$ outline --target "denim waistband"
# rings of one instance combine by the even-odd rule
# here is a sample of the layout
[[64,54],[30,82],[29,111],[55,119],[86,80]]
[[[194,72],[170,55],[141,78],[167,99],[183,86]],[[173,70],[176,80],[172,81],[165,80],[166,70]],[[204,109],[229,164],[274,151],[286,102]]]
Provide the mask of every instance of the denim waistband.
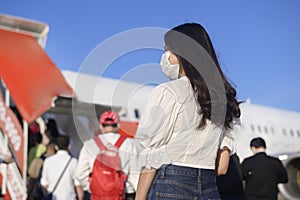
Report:
[[160,168],[157,172],[157,173],[160,177],[164,177],[166,175],[179,175],[193,177],[197,177],[201,176],[203,178],[207,177],[208,178],[215,177],[215,171],[210,169],[204,169],[196,168],[181,166],[174,165],[170,164],[171,165],[165,165]]

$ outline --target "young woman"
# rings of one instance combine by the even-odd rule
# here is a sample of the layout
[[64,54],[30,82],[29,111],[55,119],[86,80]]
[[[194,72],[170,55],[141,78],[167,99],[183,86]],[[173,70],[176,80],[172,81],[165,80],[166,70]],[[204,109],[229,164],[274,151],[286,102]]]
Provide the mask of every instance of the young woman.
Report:
[[[238,132],[240,112],[239,103],[236,99],[236,91],[226,79],[220,67],[214,49],[207,33],[201,25],[194,23],[188,23],[176,27],[166,33],[165,38],[165,51],[162,56],[161,63],[162,70],[172,81],[157,86],[150,95],[136,134],[136,143],[139,154],[139,165],[142,167],[136,196],[136,200],[153,199],[219,199],[215,178],[217,170],[221,173],[226,172],[230,152],[234,150],[234,140]],[[220,169],[215,170],[218,151],[220,160]]]

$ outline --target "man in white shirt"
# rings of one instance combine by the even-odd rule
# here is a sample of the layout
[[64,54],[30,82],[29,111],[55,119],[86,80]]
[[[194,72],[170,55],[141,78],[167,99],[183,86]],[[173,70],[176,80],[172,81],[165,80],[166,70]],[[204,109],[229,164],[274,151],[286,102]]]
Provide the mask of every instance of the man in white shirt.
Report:
[[[84,199],[89,199],[90,192],[89,181],[89,177],[91,173],[96,157],[100,152],[99,148],[95,142],[94,138],[84,142],[83,148],[81,150],[76,171],[76,177],[79,181],[85,192],[83,193],[85,194]],[[135,194],[138,178],[138,174],[135,169],[137,165],[136,164],[135,150],[133,141],[131,138],[127,138],[121,145],[119,149],[119,153],[121,164],[122,169],[128,177],[126,184],[125,191],[127,198],[125,199],[130,199],[129,196],[133,196],[132,199],[134,199],[134,192]],[[119,138],[121,134],[118,134],[119,124],[119,117],[118,113],[112,111],[108,111],[103,113],[100,117],[99,123],[100,123],[99,127],[102,134],[97,135],[105,146],[110,144],[114,145]]]
[[[82,200],[83,196],[83,192],[79,183],[75,178],[75,170],[77,163],[77,159],[71,157],[69,153],[70,145],[68,136],[58,136],[56,142],[56,146],[57,150],[58,150],[56,154],[45,159],[43,166],[41,181],[41,185],[46,189],[48,193],[52,192],[53,194],[53,200],[76,200],[76,192],[77,190],[78,200]],[[56,184],[58,184],[54,192],[53,190]],[[59,181],[60,175],[61,177],[60,181]]]

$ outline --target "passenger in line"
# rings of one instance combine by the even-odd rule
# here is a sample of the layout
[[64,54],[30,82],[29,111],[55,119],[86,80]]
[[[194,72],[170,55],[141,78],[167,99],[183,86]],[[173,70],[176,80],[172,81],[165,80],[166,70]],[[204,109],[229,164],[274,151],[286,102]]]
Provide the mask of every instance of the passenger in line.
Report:
[[56,153],[55,146],[56,144],[53,142],[49,142],[51,143],[47,144],[47,149],[45,153],[41,156],[39,158],[35,158],[32,162],[29,169],[28,170],[28,178],[27,195],[27,199],[30,200],[37,200],[42,199],[44,195],[43,192],[42,187],[40,183],[42,172],[44,160],[48,157],[49,157],[55,154]]
[[[90,179],[93,179],[93,176],[91,175],[96,157],[100,151],[100,147],[96,144],[95,137],[85,142],[80,152],[76,173],[76,177],[80,182],[85,192],[84,199],[89,199],[91,195],[92,199],[113,199],[108,197],[100,197],[95,194],[91,194],[90,186]],[[122,143],[119,149],[119,154],[121,162],[121,167],[125,174],[129,176],[125,187],[126,199],[130,200],[134,200],[135,193],[137,185],[138,177],[138,173],[133,173],[136,172],[135,150],[132,138],[126,138]],[[101,133],[97,136],[101,141],[106,148],[109,148],[109,146],[114,145],[121,137],[119,133],[118,134],[120,118],[117,112],[107,111],[102,113],[99,120],[99,126]],[[110,183],[105,183],[108,185]]]
[[288,178],[287,173],[283,165],[279,159],[266,155],[266,144],[263,138],[258,137],[251,140],[250,145],[252,151],[254,155],[250,157],[245,159],[242,163],[242,167],[243,177],[246,182],[246,186],[245,190],[246,200],[276,200],[278,193],[277,183],[288,183]]
[[150,95],[141,119],[136,136],[136,140],[139,157],[139,166],[142,167],[137,191],[136,200],[153,199],[220,199],[215,179],[215,166],[218,149],[226,153],[228,166],[229,155],[233,149],[235,141],[235,137],[238,133],[240,111],[235,89],[231,86],[222,72],[210,39],[206,31],[200,24],[188,23],[176,27],[166,33],[165,38],[165,51],[161,59],[161,67],[164,74],[173,81],[156,86]]
[[75,178],[75,171],[77,164],[77,159],[72,157],[69,153],[69,149],[71,148],[69,138],[68,136],[58,136],[56,140],[56,146],[57,152],[56,154],[45,159],[43,166],[41,181],[41,185],[47,190],[47,193],[53,193],[53,200],[75,200],[77,195],[79,200],[83,200],[83,192],[78,181]]
[[55,140],[55,138],[57,138],[60,134],[57,127],[57,123],[56,123],[55,119],[48,119],[46,125],[47,129],[45,131],[46,136],[51,140]]
[[35,158],[39,158],[40,156],[46,152],[46,145],[43,144],[42,141],[43,138],[41,133],[39,132],[37,132],[31,135],[31,137],[32,141],[34,145],[34,146],[29,149],[28,158],[27,165],[28,163],[28,170],[30,167],[31,163]]

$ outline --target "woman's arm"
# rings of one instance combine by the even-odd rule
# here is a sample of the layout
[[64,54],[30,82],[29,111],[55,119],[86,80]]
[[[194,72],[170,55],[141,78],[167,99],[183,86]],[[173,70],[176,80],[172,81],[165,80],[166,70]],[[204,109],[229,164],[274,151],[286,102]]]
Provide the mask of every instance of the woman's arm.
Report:
[[230,151],[228,147],[224,146],[223,148],[218,151],[218,153],[216,163],[216,172],[217,176],[221,175],[225,175],[227,172],[229,164],[230,156]]
[[139,181],[138,183],[135,200],[146,200],[147,194],[149,190],[154,177],[156,173],[156,171],[155,169],[151,169],[143,168],[140,173]]
[[218,151],[216,163],[216,174],[219,175],[224,175],[227,173],[230,157],[230,153],[234,153],[235,151],[235,141],[240,132],[241,127],[241,123],[239,118],[235,118],[232,122],[232,128],[225,129],[224,133],[222,137],[220,147],[221,149]]
[[156,172],[156,169],[160,168],[163,164],[167,164],[171,163],[171,158],[166,150],[166,146],[173,133],[174,125],[175,127],[176,116],[177,116],[182,105],[177,100],[177,98],[170,89],[161,85],[153,89],[150,95],[144,110],[144,114],[141,119],[135,136],[136,145],[138,161],[138,169],[141,169],[136,194],[136,200],[145,200]]

